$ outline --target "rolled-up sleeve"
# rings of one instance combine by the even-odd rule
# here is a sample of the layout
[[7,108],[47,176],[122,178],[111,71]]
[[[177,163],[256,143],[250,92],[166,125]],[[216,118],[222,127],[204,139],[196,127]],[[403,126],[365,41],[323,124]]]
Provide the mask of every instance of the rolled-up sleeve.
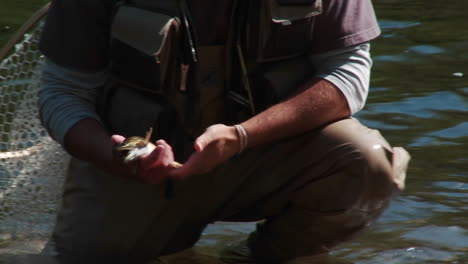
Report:
[[328,80],[341,90],[347,100],[351,113],[354,114],[361,110],[364,106],[368,95],[371,69],[372,65],[372,61],[370,53],[370,44],[368,42],[349,47],[318,54],[309,55],[314,66],[317,70],[316,75],[321,78]]
[[51,61],[46,59],[42,70],[41,87],[38,94],[39,98],[39,109],[41,121],[52,137],[58,142],[63,145],[65,136],[69,129],[82,119],[91,118],[100,121],[95,109],[95,105],[99,87],[104,85],[107,75],[105,71],[95,72],[90,73],[78,71],[63,67]]

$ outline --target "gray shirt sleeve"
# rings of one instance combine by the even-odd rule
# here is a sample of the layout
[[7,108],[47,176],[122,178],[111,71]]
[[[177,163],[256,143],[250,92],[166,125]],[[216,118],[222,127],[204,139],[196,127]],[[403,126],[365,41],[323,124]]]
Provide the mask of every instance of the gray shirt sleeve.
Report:
[[99,117],[95,110],[95,105],[98,92],[98,88],[105,84],[107,74],[106,71],[87,73],[66,68],[56,64],[46,58],[42,71],[41,86],[38,94],[39,98],[39,109],[41,121],[51,136],[58,142],[63,145],[65,136],[69,129],[82,119],[91,118],[100,121]]
[[316,75],[321,78],[325,79],[329,81],[339,88],[346,98],[352,115],[361,110],[364,106],[368,95],[370,78],[370,73],[372,65],[372,60],[370,54],[370,44],[367,42],[362,44],[318,54],[310,55],[310,58],[314,66],[317,70]]

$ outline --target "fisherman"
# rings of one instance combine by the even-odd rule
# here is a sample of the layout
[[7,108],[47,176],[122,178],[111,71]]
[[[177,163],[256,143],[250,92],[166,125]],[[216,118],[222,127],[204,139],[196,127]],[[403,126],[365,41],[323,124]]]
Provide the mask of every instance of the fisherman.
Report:
[[[365,126],[352,116],[363,108],[368,94],[371,63],[369,42],[379,36],[380,32],[370,0],[350,1],[328,0],[272,0],[250,1],[225,0],[169,1],[128,0],[54,0],[51,6],[39,47],[46,57],[39,96],[41,120],[50,133],[73,157],[69,166],[61,204],[52,238],[47,247],[64,263],[142,263],[192,247],[197,242],[206,226],[216,221],[258,221],[257,230],[247,238],[248,256],[260,263],[279,263],[300,257],[328,252],[335,245],[356,235],[380,215],[394,195],[403,188],[409,155],[403,148],[390,146],[380,133]],[[129,136],[143,136],[152,127],[153,138],[143,141],[155,143],[154,150],[131,162],[124,162],[115,151]]]

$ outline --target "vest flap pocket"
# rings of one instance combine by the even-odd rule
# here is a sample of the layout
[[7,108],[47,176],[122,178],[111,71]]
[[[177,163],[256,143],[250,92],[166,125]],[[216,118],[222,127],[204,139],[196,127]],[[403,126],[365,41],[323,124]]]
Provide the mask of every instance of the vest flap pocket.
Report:
[[154,55],[158,56],[161,52],[162,48],[167,40],[169,33],[173,30],[178,31],[179,22],[178,19],[165,14],[153,12],[130,6],[121,6],[117,12],[113,20],[111,33],[113,38],[115,38],[147,55],[153,56]]
[[322,0],[268,0],[271,12],[272,21],[276,23],[280,23],[287,24],[293,21],[302,19],[314,16],[321,14],[322,10]]
[[259,16],[251,15],[247,18],[252,22],[248,25],[245,31],[250,33],[245,39],[250,40],[247,50],[248,57],[255,58],[256,63],[270,62],[294,57],[305,53],[310,46],[313,40],[313,31],[315,19],[322,11],[322,0],[264,0],[252,8],[258,8]]

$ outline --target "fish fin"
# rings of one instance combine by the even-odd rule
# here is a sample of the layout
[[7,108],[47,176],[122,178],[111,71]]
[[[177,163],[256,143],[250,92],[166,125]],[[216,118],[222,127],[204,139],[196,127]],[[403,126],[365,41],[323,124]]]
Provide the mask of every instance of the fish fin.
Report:
[[152,133],[153,129],[151,126],[148,131],[147,130],[145,138],[144,141],[146,145],[150,140]]

